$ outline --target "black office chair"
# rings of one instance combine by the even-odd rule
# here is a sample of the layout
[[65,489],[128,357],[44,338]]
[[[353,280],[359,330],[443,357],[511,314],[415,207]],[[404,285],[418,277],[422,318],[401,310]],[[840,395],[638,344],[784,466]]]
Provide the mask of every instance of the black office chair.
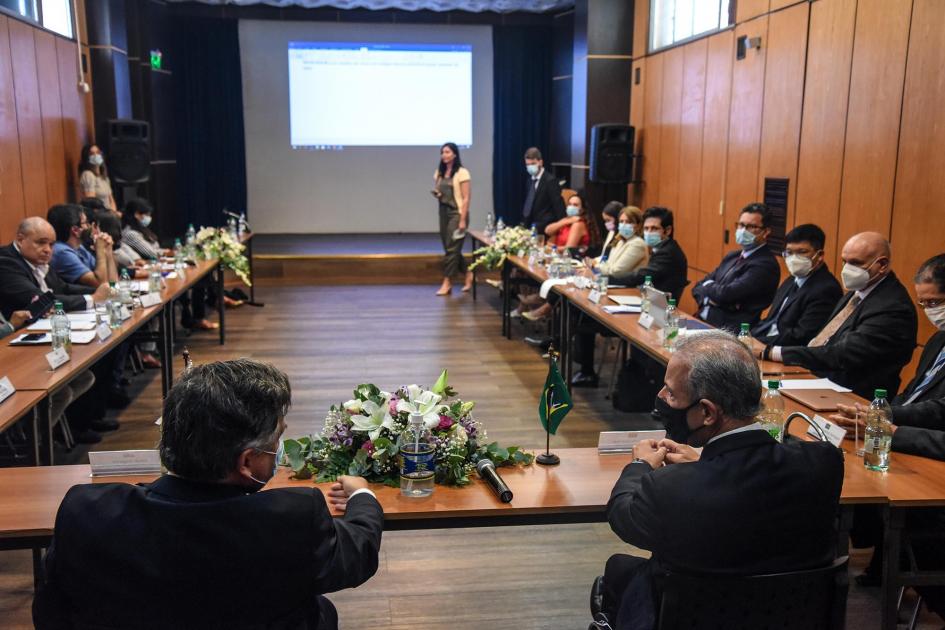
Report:
[[[736,577],[704,575],[700,576],[669,573],[662,579],[663,588],[657,630],[830,630],[844,627],[848,582],[847,570],[848,556],[842,556],[826,567],[785,573]],[[612,622],[604,612],[596,612],[588,630],[607,630]]]

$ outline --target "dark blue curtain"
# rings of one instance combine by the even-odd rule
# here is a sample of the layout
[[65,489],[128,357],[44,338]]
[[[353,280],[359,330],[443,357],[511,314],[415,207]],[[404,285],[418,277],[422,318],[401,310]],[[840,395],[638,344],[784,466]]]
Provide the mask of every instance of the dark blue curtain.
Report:
[[225,223],[223,208],[238,214],[247,210],[243,109],[238,24],[236,19],[205,19],[188,17],[176,21],[175,59],[176,95],[178,206],[174,233],[183,234],[188,223],[199,225],[221,225]]
[[494,84],[494,128],[493,195],[496,215],[510,225],[520,222],[526,191],[526,174],[524,170],[523,155],[527,147],[536,146],[542,149],[547,168],[551,168],[549,151],[552,78],[552,30],[550,26],[515,26],[498,25],[493,28]]

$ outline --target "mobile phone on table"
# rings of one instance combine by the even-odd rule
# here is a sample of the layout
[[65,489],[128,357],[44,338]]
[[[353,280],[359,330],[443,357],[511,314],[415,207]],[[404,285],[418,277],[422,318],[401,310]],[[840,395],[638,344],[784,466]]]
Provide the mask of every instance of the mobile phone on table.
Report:
[[45,333],[29,333],[22,337],[19,341],[22,342],[33,342],[41,340],[45,335]]
[[34,301],[29,304],[28,309],[31,315],[31,318],[28,323],[32,323],[41,318],[53,307],[55,300],[52,291],[48,291],[34,298]]

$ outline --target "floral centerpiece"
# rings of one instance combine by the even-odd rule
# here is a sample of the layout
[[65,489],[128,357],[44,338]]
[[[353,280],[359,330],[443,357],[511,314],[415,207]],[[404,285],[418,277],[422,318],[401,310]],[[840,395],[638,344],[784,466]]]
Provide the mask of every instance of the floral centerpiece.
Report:
[[383,391],[373,384],[358,384],[350,401],[330,408],[322,431],[318,434],[296,440],[286,438],[284,445],[286,460],[297,478],[314,478],[316,482],[334,481],[339,475],[358,475],[370,481],[399,486],[398,437],[406,428],[411,414],[420,414],[426,427],[431,431],[436,469],[435,481],[440,484],[460,486],[470,483],[469,474],[481,458],[491,459],[497,466],[526,465],[533,461],[533,456],[516,446],[502,447],[495,442],[486,444],[486,430],[472,416],[473,402],[460,400],[447,383],[447,372],[445,369],[433,387],[427,391],[415,385],[404,386],[392,393]]
[[480,248],[473,252],[475,259],[470,266],[470,270],[481,266],[491,270],[499,269],[509,255],[517,255],[522,251],[527,252],[531,247],[531,231],[523,226],[505,227],[496,233],[490,245]]
[[195,242],[198,250],[204,259],[218,258],[223,266],[231,270],[247,285],[251,285],[249,261],[244,254],[245,246],[241,243],[225,228],[202,227],[196,234]]

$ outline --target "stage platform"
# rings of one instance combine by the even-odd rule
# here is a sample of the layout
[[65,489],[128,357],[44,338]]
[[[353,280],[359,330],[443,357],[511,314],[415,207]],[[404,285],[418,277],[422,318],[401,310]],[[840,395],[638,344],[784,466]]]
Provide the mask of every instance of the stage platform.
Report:
[[442,254],[442,244],[438,233],[388,233],[386,234],[255,234],[254,239],[254,254],[258,256],[297,256],[302,257],[325,256],[407,255],[432,255]]

